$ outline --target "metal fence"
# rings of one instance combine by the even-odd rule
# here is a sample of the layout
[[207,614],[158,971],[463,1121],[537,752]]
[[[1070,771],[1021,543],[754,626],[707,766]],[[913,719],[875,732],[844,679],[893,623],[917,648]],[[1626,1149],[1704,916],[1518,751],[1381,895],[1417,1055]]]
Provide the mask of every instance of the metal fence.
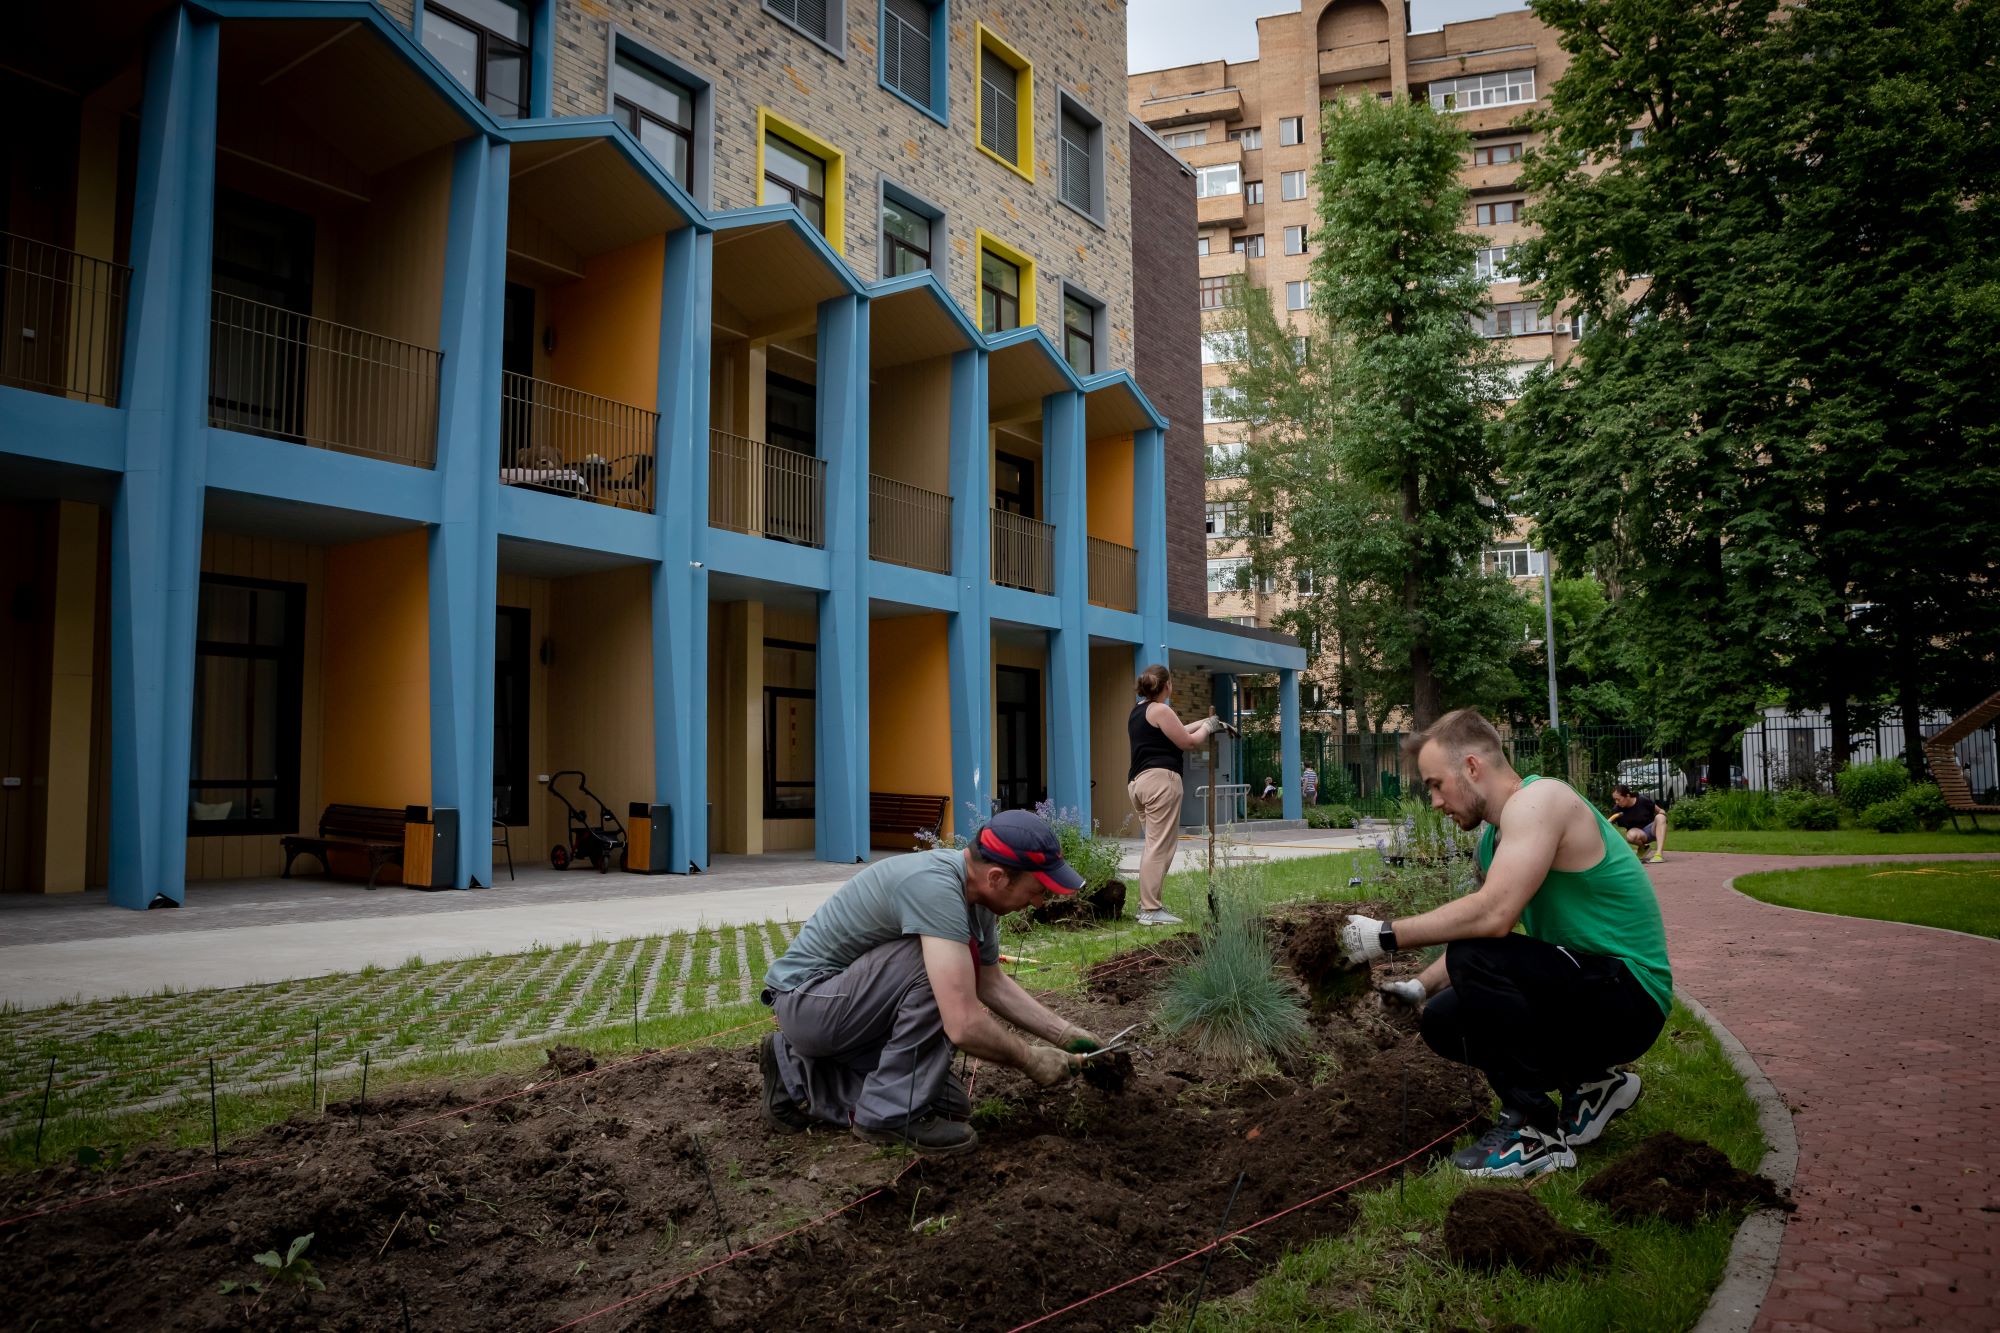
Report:
[[1088,598],[1093,604],[1124,611],[1135,611],[1137,603],[1137,551],[1131,547],[1097,538],[1090,537],[1088,547]]
[[214,292],[210,352],[210,425],[331,450],[358,453],[423,468],[434,466],[441,354],[436,350],[222,292]]
[[[1792,787],[1831,792],[1832,725],[1824,710],[1788,714],[1774,709],[1741,736],[1739,767],[1742,785],[1755,789],[1776,790]],[[1974,794],[2000,786],[2000,754],[1996,754],[1995,733],[1989,728],[1974,732],[1959,743],[1956,754]],[[1855,727],[1850,734],[1850,763],[1864,763],[1883,758],[1904,760],[1904,741],[1900,715],[1870,727]],[[1923,710],[1920,731],[1927,738],[1942,730],[1953,718],[1943,710]]]
[[710,487],[710,525],[750,535],[816,547],[824,546],[825,461],[815,457],[718,430],[711,432]]
[[952,496],[877,475],[870,475],[869,546],[871,559],[942,573],[950,573]]
[[992,536],[991,578],[994,583],[1046,594],[1053,591],[1054,526],[1047,523],[995,508],[991,510]]
[[648,512],[654,508],[657,412],[513,372],[502,372],[502,439],[500,480],[505,483]]
[[116,406],[121,378],[125,311],[131,273],[130,268],[13,234],[0,231],[0,384]]

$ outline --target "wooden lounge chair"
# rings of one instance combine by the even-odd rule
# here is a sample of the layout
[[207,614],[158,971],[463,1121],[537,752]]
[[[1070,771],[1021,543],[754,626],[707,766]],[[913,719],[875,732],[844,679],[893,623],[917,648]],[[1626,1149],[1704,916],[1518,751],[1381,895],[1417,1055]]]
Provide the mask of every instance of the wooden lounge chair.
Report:
[[1956,747],[1961,740],[2000,717],[2000,692],[1996,692],[1925,741],[1924,748],[1931,772],[1957,829],[1957,815],[1964,813],[1970,817],[1974,830],[1978,829],[1977,817],[1981,814],[2000,815],[2000,806],[1975,802],[1968,780],[1956,758]]

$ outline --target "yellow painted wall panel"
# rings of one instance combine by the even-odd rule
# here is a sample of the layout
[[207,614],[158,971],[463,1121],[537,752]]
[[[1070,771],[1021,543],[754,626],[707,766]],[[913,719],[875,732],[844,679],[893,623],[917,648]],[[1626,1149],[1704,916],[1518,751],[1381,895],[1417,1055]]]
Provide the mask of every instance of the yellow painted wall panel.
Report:
[[367,331],[435,349],[441,320],[443,276],[452,163],[450,149],[440,149],[373,178],[370,204],[341,212],[331,237],[322,227],[322,245],[337,251],[338,283],[330,290],[332,310],[316,296],[317,313]]
[[1092,792],[1093,817],[1102,831],[1113,836],[1138,836],[1140,830],[1126,789],[1130,762],[1130,743],[1126,720],[1137,700],[1132,652],[1127,646],[1093,647],[1090,653],[1090,772],[1095,785]]
[[1129,546],[1134,545],[1134,458],[1132,437],[1128,434],[1089,440],[1086,451],[1088,532],[1091,536]]
[[585,261],[586,278],[557,287],[550,293],[548,326],[556,332],[555,350],[541,358],[542,373],[558,383],[652,411],[657,401],[658,350],[665,244],[656,236]]
[[323,802],[389,807],[430,803],[430,773],[427,534],[419,530],[331,548],[325,558],[322,774]]
[[937,614],[875,618],[870,623],[870,789],[876,791],[947,797],[946,833],[956,813],[949,805],[952,787],[949,681],[946,616]]
[[[547,771],[582,770],[591,789],[623,821],[630,802],[657,800],[653,754],[652,644],[650,576],[644,567],[632,567],[560,579],[551,588],[549,624],[551,655],[545,696],[557,710],[546,728]],[[543,791],[552,844],[564,828],[562,806]],[[565,779],[565,791],[573,802],[578,798]],[[594,817],[596,808],[585,803],[586,812]]]
[[950,362],[944,357],[891,370],[872,385],[869,447],[871,472],[941,493],[949,492],[950,417]]

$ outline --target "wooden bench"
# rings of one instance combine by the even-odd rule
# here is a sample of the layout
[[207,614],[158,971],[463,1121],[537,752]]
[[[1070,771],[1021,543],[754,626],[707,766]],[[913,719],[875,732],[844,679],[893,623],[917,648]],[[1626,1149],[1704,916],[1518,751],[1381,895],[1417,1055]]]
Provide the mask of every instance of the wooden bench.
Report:
[[401,869],[404,855],[406,815],[405,810],[341,804],[328,805],[319,822],[318,836],[289,835],[280,839],[287,860],[281,877],[290,877],[293,863],[300,854],[311,855],[321,862],[324,873],[333,873],[329,854],[337,850],[357,852],[366,856],[369,869],[366,888],[375,889],[381,870],[392,864]]
[[1958,813],[1969,814],[1975,831],[1979,827],[1977,821],[1979,814],[2000,815],[2000,806],[1974,801],[1969,782],[1956,758],[1956,747],[1960,740],[2000,718],[2000,692],[1995,692],[1970,711],[1961,715],[1923,743],[1931,772],[1956,829]]
[[916,836],[919,832],[938,833],[949,805],[949,797],[895,793],[869,792],[871,848],[913,850],[917,847]]

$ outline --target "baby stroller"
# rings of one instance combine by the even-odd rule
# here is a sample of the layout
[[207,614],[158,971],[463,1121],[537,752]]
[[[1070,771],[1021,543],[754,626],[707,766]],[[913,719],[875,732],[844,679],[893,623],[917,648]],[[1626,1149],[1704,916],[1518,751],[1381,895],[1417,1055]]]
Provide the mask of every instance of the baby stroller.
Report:
[[[600,873],[606,873],[614,853],[618,856],[622,870],[627,842],[626,832],[621,822],[607,805],[588,789],[582,771],[562,770],[547,778],[548,791],[564,804],[567,814],[567,845],[558,842],[551,848],[550,861],[554,869],[565,870],[586,861]],[[557,783],[563,777],[575,777],[580,800],[587,800],[596,807],[595,820],[580,806],[571,802],[559,789]]]

